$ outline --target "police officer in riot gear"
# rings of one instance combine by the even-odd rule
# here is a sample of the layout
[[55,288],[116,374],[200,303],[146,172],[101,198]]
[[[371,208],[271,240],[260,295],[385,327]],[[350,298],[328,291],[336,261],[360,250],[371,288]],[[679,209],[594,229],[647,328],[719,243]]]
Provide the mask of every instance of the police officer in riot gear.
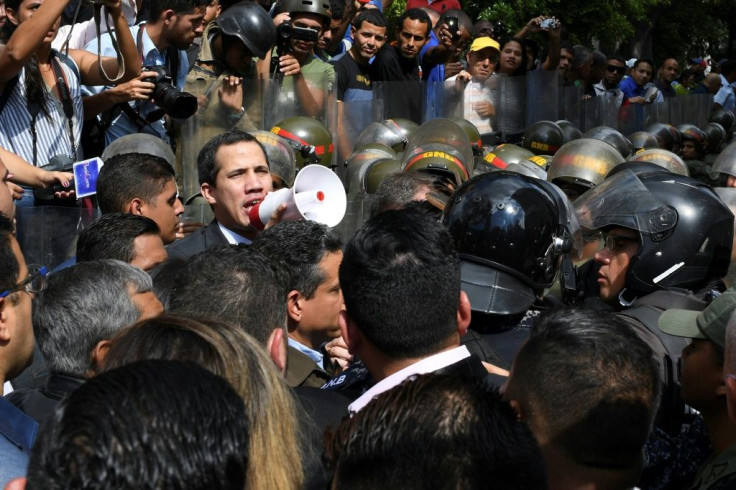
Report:
[[469,297],[473,314],[470,330],[463,340],[470,350],[489,362],[508,369],[522,342],[527,336],[534,317],[543,309],[551,307],[554,303],[543,298],[544,290],[553,284],[564,262],[567,280],[572,278],[572,268],[567,255],[580,248],[581,243],[576,216],[568,200],[557,187],[545,181],[506,171],[497,171],[476,176],[462,186],[450,199],[445,209],[442,221],[452,235],[461,258],[461,277],[463,289]]
[[731,255],[734,215],[710,187],[693,179],[667,172],[636,174],[628,170],[619,172],[576,201],[575,206],[582,226],[591,229],[602,230],[606,246],[594,256],[600,267],[597,279],[601,299],[616,310],[651,347],[661,366],[661,373],[665,388],[658,426],[676,434],[680,427],[677,365],[683,343],[675,338],[661,334],[656,322],[663,310],[670,308],[702,310],[723,285],[720,279],[726,275]]

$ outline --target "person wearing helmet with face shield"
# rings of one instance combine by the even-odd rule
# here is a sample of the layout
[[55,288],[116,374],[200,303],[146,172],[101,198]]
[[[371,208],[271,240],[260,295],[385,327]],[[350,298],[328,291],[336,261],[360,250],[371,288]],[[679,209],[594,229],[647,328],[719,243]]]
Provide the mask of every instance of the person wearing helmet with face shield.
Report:
[[472,312],[470,328],[462,342],[483,360],[508,370],[514,357],[529,334],[535,318],[543,310],[561,304],[543,294],[555,281],[559,272],[563,270],[563,290],[574,290],[574,285],[567,281],[573,275],[569,254],[582,249],[582,239],[574,210],[562,191],[550,182],[503,170],[475,176],[460,187],[450,199],[445,209],[442,221],[452,236],[460,256],[462,289],[468,295]]
[[574,204],[582,227],[603,232],[605,246],[594,257],[600,265],[597,281],[602,301],[617,311],[651,347],[660,366],[660,373],[665,389],[656,426],[672,434],[679,434],[682,415],[677,367],[681,351],[685,344],[676,338],[662,335],[656,323],[664,310],[672,307],[702,311],[709,301],[725,287],[720,279],[726,275],[731,256],[734,216],[712,188],[691,178],[667,172],[637,173],[624,169],[576,200]]

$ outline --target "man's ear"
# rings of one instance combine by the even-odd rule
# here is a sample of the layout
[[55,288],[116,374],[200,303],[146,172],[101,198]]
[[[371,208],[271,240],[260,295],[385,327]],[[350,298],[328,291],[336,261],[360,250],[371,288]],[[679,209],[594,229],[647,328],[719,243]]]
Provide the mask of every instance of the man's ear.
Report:
[[457,326],[458,334],[462,337],[466,334],[471,321],[472,310],[468,295],[462,290],[460,294],[457,315]]
[[286,339],[283,328],[275,328],[271,333],[267,341],[266,347],[269,355],[278,369],[282,374],[285,373],[287,366],[287,354]]
[[209,204],[212,205],[216,204],[216,200],[212,194],[212,185],[206,182],[203,182],[200,188],[202,196],[206,199]]
[[112,343],[108,340],[102,340],[96,344],[91,353],[91,357],[92,373],[89,373],[90,377],[91,377],[99,373],[103,370],[107,354]]
[[360,332],[355,323],[348,315],[346,310],[342,309],[339,314],[338,322],[341,332],[342,337],[346,343],[349,352],[354,355],[357,351],[362,339]]
[[302,301],[303,297],[299,291],[295,290],[291,290],[287,296],[287,313],[290,319],[297,323],[302,320]]
[[8,307],[7,298],[0,298],[0,342],[8,342],[11,338],[11,331],[8,320]]
[[352,39],[355,39],[355,34],[357,31],[355,27],[351,24],[350,27],[350,35]]
[[17,13],[15,9],[6,7],[6,15],[9,21],[16,26],[20,24],[17,17]]
[[124,209],[124,214],[131,214],[140,216],[144,214],[142,211],[145,205],[141,198],[133,198],[127,204]]
[[159,18],[166,24],[170,24],[176,21],[177,16],[174,10],[172,9],[166,9],[161,13]]
[[521,421],[525,419],[522,412],[521,405],[517,400],[510,400],[509,403],[516,416],[517,420]]

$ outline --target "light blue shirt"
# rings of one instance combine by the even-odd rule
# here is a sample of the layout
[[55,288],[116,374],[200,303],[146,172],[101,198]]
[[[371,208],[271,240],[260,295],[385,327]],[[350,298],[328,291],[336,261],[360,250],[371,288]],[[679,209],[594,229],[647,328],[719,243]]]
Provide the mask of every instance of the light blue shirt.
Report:
[[323,354],[308,347],[289,337],[288,338],[288,344],[295,349],[301,352],[307,356],[315,362],[319,368],[323,368]]
[[736,94],[734,93],[734,89],[729,83],[727,79],[722,74],[720,75],[721,81],[721,87],[714,97],[713,102],[721,105],[724,110],[733,111],[736,106]]
[[[166,66],[166,50],[160,53],[144,28],[141,40],[141,45],[137,48],[142,54],[142,66]],[[118,138],[130,134],[139,133],[138,125],[123,113],[119,113],[113,120],[106,132],[106,146]],[[189,67],[186,51],[179,50],[179,65],[176,77],[176,86],[180,88],[184,86]],[[165,131],[163,118],[143,127],[140,132],[154,135],[168,142],[169,138]],[[129,102],[133,108],[144,120],[148,114],[160,108],[149,101]],[[115,57],[116,54],[109,34],[104,34],[101,39],[101,52],[103,56]],[[82,91],[86,95],[93,95],[106,90],[110,86],[85,86]],[[146,25],[144,23],[131,27],[131,33],[134,40],[138,40],[138,31]],[[93,39],[85,48],[86,51],[97,53],[97,39]]]

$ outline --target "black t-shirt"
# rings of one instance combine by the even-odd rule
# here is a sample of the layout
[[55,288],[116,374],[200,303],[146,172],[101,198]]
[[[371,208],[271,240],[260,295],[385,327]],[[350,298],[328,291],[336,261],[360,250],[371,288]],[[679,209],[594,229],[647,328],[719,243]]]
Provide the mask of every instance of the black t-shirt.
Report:
[[368,72],[370,65],[361,66],[346,52],[330,60],[337,77],[337,100],[342,101],[364,101],[372,99],[372,87],[370,75]]
[[[397,47],[386,45],[378,52],[370,68],[370,75],[385,102],[384,111],[384,118],[407,118],[421,125],[423,118],[424,89],[420,79],[418,62],[417,58],[407,60],[400,55]],[[377,82],[386,82],[381,85]]]

